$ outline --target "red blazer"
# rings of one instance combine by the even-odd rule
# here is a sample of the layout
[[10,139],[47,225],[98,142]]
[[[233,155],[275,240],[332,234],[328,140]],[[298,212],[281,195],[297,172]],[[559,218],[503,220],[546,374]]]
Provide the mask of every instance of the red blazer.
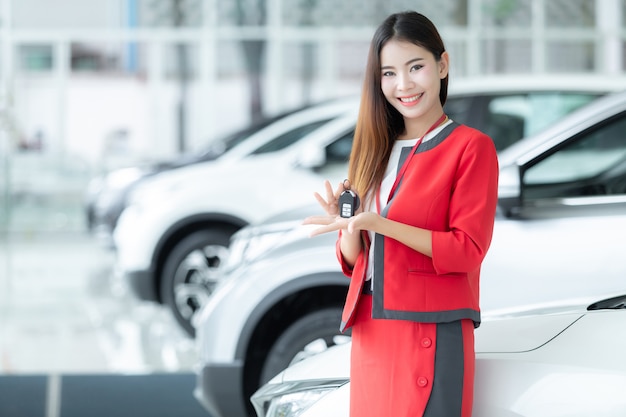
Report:
[[[432,259],[388,237],[375,234],[373,318],[410,320],[422,322],[446,322],[463,319],[472,319],[477,327],[480,322],[479,293],[480,268],[491,242],[497,201],[498,171],[497,155],[493,141],[480,131],[452,122],[433,138],[418,147],[394,195],[380,214],[384,217],[432,231]],[[365,250],[359,255],[353,268],[346,263],[341,254],[338,240],[337,255],[344,272],[351,280],[343,312],[341,327],[342,331],[351,326],[354,311],[362,292],[367,267],[368,255]]]

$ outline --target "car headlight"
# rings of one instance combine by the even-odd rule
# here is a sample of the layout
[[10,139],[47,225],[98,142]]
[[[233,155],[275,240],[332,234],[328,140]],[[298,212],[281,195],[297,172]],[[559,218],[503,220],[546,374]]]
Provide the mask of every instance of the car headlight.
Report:
[[105,180],[103,175],[98,175],[90,180],[87,186],[85,194],[85,198],[87,202],[90,202],[96,198],[96,197],[101,191],[105,184]]
[[124,189],[129,185],[146,176],[150,172],[149,170],[137,167],[131,167],[127,168],[119,169],[108,174],[106,178],[106,187],[112,189]]
[[182,181],[178,181],[178,177],[173,178],[161,177],[158,175],[147,178],[138,183],[130,192],[128,199],[128,206],[137,206],[141,208],[159,205],[159,203],[165,199],[172,199],[174,195],[181,187]]
[[334,380],[321,380],[301,381],[275,384],[269,383],[262,387],[251,397],[251,401],[254,407],[258,417],[298,417],[314,404],[327,394],[339,388],[349,382],[347,379],[338,379]]
[[245,263],[249,263],[270,250],[276,247],[284,244],[290,241],[289,237],[298,227],[301,221],[285,221],[266,225],[246,227],[235,234],[232,238],[229,247],[229,255],[223,267],[223,271],[229,271]]

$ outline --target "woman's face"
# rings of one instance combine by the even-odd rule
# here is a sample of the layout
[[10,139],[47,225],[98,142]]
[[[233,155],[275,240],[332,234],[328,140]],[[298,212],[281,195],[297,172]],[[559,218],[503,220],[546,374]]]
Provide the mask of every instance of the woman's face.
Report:
[[439,95],[441,80],[447,76],[448,70],[448,57],[446,52],[439,61],[435,60],[434,55],[428,50],[407,41],[390,40],[383,47],[380,53],[381,67],[381,89],[388,102],[402,114],[406,122],[410,122],[410,119],[423,119],[426,123],[432,118],[438,118],[442,111]]

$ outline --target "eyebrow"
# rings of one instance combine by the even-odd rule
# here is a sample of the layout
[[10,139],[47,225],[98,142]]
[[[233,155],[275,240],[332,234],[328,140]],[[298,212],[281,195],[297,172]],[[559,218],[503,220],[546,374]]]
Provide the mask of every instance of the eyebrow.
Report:
[[[404,64],[406,66],[407,66],[415,62],[424,60],[424,58],[423,58],[417,57],[419,58],[415,58],[411,59]],[[387,69],[394,68],[393,66],[382,66],[381,69]]]

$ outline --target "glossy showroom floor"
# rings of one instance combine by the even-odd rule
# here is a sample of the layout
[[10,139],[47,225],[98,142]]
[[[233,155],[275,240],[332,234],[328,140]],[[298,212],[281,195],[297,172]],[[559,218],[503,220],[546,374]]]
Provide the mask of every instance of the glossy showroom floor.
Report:
[[168,311],[154,304],[137,302],[112,276],[113,253],[101,246],[85,232],[22,233],[0,238],[0,416],[78,417],[83,416],[207,416],[192,395],[195,379],[192,371],[195,361],[195,344],[175,324]]

